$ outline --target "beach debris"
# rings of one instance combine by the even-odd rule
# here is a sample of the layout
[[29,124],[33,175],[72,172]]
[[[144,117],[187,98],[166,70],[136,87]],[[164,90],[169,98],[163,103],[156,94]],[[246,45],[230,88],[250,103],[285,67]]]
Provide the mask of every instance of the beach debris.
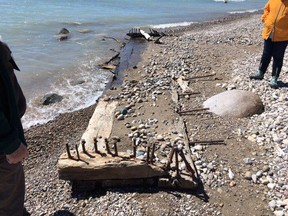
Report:
[[117,66],[113,65],[105,64],[99,66],[104,69],[115,70]]
[[105,63],[98,65],[103,69],[107,69],[112,73],[115,75],[115,70],[117,69],[117,65],[118,67],[120,60],[119,62],[120,57],[119,59],[120,52],[117,52],[117,54],[113,56],[107,61]]
[[[155,157],[155,153],[156,143],[153,143],[152,146],[152,150],[150,163],[153,163]],[[157,144],[159,144],[158,142]]]
[[94,142],[93,141],[94,147],[94,151],[95,153],[99,153],[98,146],[97,145],[98,141],[96,136],[93,140]]
[[133,157],[136,158],[137,148],[136,139],[131,140],[133,141],[133,146],[132,144],[133,150]]
[[139,31],[141,34],[142,35],[143,35],[146,40],[150,40],[151,36],[143,30],[140,29]]
[[161,39],[164,35],[162,35],[154,41],[156,42],[154,43],[159,44],[163,44],[163,40],[162,42]]
[[107,153],[110,154],[112,154],[110,150],[109,143],[108,139],[106,137],[104,140]]
[[181,114],[183,115],[184,114],[190,114],[194,112],[200,112],[209,110],[209,108],[196,108],[198,109],[194,109],[188,110],[178,111],[178,114],[182,115]]
[[150,32],[148,33],[143,30],[139,28],[133,28],[126,34],[132,38],[144,38],[149,41],[153,40],[152,39],[152,37],[158,37],[160,38],[156,39],[155,43],[162,44],[162,41],[159,40],[164,36],[166,36],[166,34],[162,32],[160,34],[159,32],[155,30],[150,28]]
[[71,159],[72,158],[69,147],[69,144],[67,142],[66,146],[66,150],[68,158]]
[[178,145],[174,144],[169,154],[168,158],[168,162],[167,162],[166,166],[169,170],[171,168],[171,164],[173,161],[173,156],[175,156],[175,160],[176,174],[178,176],[180,176],[179,161],[179,156],[181,157],[185,165],[185,167],[194,177],[194,175],[197,171],[193,169],[191,165],[189,163],[185,156],[184,152],[183,151],[183,147],[182,145]]
[[80,160],[80,157],[78,149],[78,145],[76,143],[75,147],[78,161]]
[[200,75],[198,76],[186,77],[182,79],[186,80],[197,79],[201,78],[205,78],[209,77],[214,76],[217,74],[215,73],[211,73],[213,74]]
[[84,139],[81,141],[82,149],[83,153],[87,153],[86,148],[85,150],[85,145],[86,141]]
[[114,152],[113,156],[118,156],[118,152],[117,143],[117,139],[112,139],[111,143],[113,144]]
[[206,141],[190,141],[189,144],[194,146],[195,144],[202,145],[209,145],[207,144],[212,145],[217,145],[224,144],[225,146],[225,141],[223,140],[210,140]]
[[122,48],[127,44],[124,42],[122,42],[117,39],[113,37],[108,36],[104,36],[103,39],[103,40],[107,39],[111,39],[115,41],[120,44],[121,49]]
[[228,176],[230,180],[233,180],[235,176],[235,175],[232,171],[230,167],[228,171]]

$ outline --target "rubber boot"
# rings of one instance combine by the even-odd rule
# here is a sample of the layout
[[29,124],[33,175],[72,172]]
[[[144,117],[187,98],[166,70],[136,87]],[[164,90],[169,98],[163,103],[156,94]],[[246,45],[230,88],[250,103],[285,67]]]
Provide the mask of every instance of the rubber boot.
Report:
[[262,71],[258,70],[256,73],[249,76],[250,79],[261,80],[264,78],[264,73]]
[[269,86],[272,88],[277,89],[278,88],[277,77],[276,76],[272,76],[271,80],[269,82]]

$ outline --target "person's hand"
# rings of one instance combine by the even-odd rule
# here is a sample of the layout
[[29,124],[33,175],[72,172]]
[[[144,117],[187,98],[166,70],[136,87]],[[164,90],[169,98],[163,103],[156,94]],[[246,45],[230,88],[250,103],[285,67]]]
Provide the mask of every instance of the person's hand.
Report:
[[12,153],[8,155],[6,155],[6,160],[7,158],[8,163],[13,164],[19,163],[20,162],[24,160],[28,155],[28,151],[26,146],[22,143],[21,143],[17,150]]

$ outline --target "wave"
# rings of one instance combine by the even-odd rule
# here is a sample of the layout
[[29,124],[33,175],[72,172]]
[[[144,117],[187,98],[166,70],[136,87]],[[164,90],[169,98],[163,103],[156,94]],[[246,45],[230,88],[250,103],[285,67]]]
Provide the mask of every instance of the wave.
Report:
[[[46,123],[54,119],[61,114],[76,111],[90,106],[96,103],[96,102],[103,93],[106,86],[109,81],[110,74],[106,71],[95,67],[95,62],[98,60],[94,60],[94,61],[82,63],[81,66],[77,67],[74,74],[70,77],[65,76],[65,77],[60,78],[57,82],[52,84],[52,90],[44,95],[51,93],[55,93],[63,97],[61,102],[51,104],[46,106],[41,104],[40,102],[43,96],[39,95],[29,100],[27,106],[27,110],[25,114],[22,119],[23,126],[26,130],[32,126]],[[77,76],[73,76],[76,74],[77,72]]]
[[[244,2],[247,0],[227,0],[227,2]],[[216,2],[225,2],[225,0],[213,0]]]
[[232,11],[228,13],[231,14],[237,14],[250,13],[254,13],[260,10],[258,9],[250,9],[250,10],[236,11]]
[[194,23],[197,23],[195,22],[181,22],[177,23],[171,23],[163,24],[151,25],[152,28],[161,29],[166,28],[181,27],[188,26]]

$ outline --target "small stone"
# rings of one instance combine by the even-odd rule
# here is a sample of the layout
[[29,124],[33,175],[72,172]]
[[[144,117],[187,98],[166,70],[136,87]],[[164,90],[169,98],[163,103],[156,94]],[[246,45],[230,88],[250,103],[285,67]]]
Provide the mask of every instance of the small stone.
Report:
[[231,181],[229,185],[231,186],[229,187],[233,187],[236,186],[236,182],[235,181]]
[[249,171],[248,170],[245,174],[244,178],[247,180],[252,180],[252,173]]
[[117,120],[124,120],[124,116],[125,115],[121,114],[117,117]]
[[276,185],[273,183],[269,183],[268,182],[267,187],[273,190],[274,189]]
[[137,129],[137,127],[136,126],[132,126],[130,129],[133,131],[136,131]]
[[284,206],[288,206],[288,199],[286,199],[280,202],[282,203],[279,205]]
[[250,158],[244,158],[243,160],[246,165],[252,165],[253,162],[252,161]]
[[252,174],[251,178],[252,176],[252,180],[255,184],[257,182],[257,178],[256,174]]
[[268,172],[270,169],[270,167],[266,165],[264,167],[263,165],[262,171],[264,172]]
[[159,134],[160,135],[157,135],[156,139],[159,141],[164,141],[164,137],[163,136]]
[[120,108],[120,112],[121,114],[126,115],[128,112],[126,108],[124,107],[122,108]]
[[256,177],[258,178],[262,177],[263,173],[261,170],[256,173]]
[[275,216],[285,216],[284,211],[282,210],[277,210],[273,212]]
[[268,203],[270,204],[268,204],[271,209],[274,210],[274,208],[275,208],[277,203],[276,200],[273,200]]
[[263,185],[267,185],[269,182],[270,181],[266,178],[262,179],[261,178],[261,182]]

